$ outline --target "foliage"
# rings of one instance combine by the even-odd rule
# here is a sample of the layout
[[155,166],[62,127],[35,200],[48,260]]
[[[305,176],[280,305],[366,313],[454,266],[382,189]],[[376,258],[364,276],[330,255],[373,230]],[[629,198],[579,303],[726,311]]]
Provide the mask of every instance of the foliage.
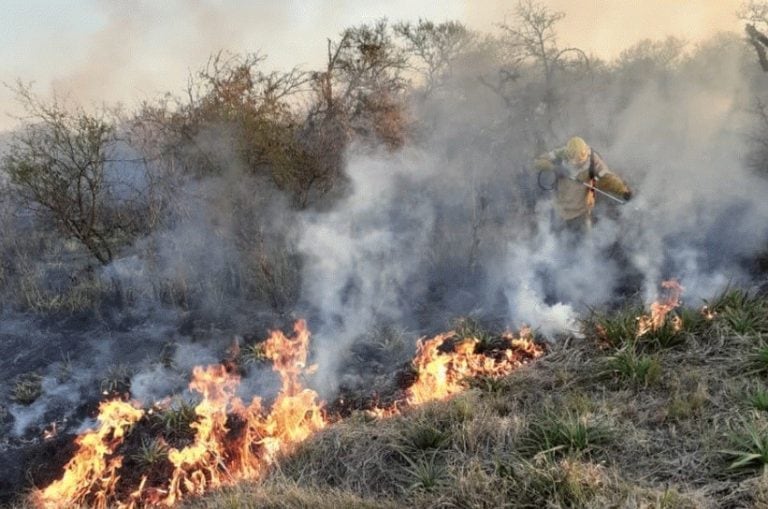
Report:
[[42,393],[42,377],[36,373],[27,373],[18,377],[12,388],[11,399],[22,405],[30,405],[39,398]]
[[637,327],[638,317],[642,315],[643,311],[642,307],[633,304],[629,304],[616,311],[611,312],[592,310],[587,318],[583,321],[583,326],[587,334],[595,336],[609,346],[616,347],[634,343],[637,333]]
[[102,378],[99,385],[100,391],[104,394],[109,394],[128,393],[130,390],[130,383],[133,373],[133,369],[128,365],[121,363],[117,363],[108,367],[107,371]]
[[152,421],[162,432],[167,438],[175,440],[192,437],[193,431],[190,425],[197,420],[197,415],[195,411],[195,406],[192,402],[181,399],[172,402],[168,407],[155,412]]
[[555,454],[559,455],[578,452],[588,453],[596,450],[608,442],[612,434],[610,428],[601,423],[594,423],[585,415],[569,412],[560,413],[552,411],[548,411],[530,423],[528,432],[523,441],[523,450],[533,455],[540,454]]
[[747,356],[745,365],[751,373],[768,373],[768,343],[761,341],[758,345],[754,346]]
[[93,257],[105,265],[113,259],[115,247],[133,238],[143,228],[140,212],[144,206],[140,191],[131,187],[122,174],[133,171],[119,167],[118,163],[129,164],[116,160],[118,144],[117,127],[108,112],[88,113],[81,108],[69,109],[57,99],[46,104],[34,96],[28,87],[18,84],[16,90],[19,101],[29,114],[20,130],[16,131],[0,164],[9,177],[18,195],[28,207],[51,218],[61,230],[84,245]]
[[[683,321],[677,322],[672,318],[679,318],[676,312],[670,312],[665,319],[661,326],[647,332],[638,339],[638,345],[647,345],[655,349],[666,349],[681,345],[686,340],[685,331],[686,322]],[[696,324],[689,320],[688,324]]]
[[644,354],[638,354],[635,347],[631,345],[627,345],[614,355],[607,358],[605,364],[604,373],[610,376],[616,377],[633,385],[646,387],[655,383],[659,380],[662,368],[658,360],[654,357]]
[[447,482],[447,470],[435,452],[429,455],[422,455],[415,460],[405,454],[402,458],[406,461],[407,465],[403,470],[405,481],[400,484],[401,488],[405,491],[418,490],[430,491],[439,488]]
[[727,288],[711,301],[706,301],[708,311],[719,321],[726,324],[733,332],[743,335],[752,334],[768,331],[768,303],[764,297],[753,292],[743,289]]
[[746,396],[746,400],[749,406],[755,410],[759,411],[768,412],[768,390],[761,387],[757,387]]
[[138,464],[140,468],[149,468],[167,459],[169,446],[161,439],[159,438],[150,439],[142,438],[141,444],[137,451],[130,457]]
[[403,444],[407,449],[419,451],[442,448],[450,443],[450,435],[444,431],[437,428],[425,422],[421,422],[407,429],[403,437]]
[[764,424],[754,421],[745,420],[741,424],[739,428],[730,434],[731,449],[722,452],[733,460],[727,469],[737,472],[759,470],[765,473],[768,469],[768,427]]
[[404,40],[404,51],[417,61],[409,65],[416,67],[423,77],[424,81],[424,95],[429,94],[442,86],[452,73],[452,68],[455,61],[473,42],[476,36],[460,23],[455,21],[449,21],[437,24],[431,21],[419,19],[418,23],[403,22],[395,24],[393,28],[395,34]]

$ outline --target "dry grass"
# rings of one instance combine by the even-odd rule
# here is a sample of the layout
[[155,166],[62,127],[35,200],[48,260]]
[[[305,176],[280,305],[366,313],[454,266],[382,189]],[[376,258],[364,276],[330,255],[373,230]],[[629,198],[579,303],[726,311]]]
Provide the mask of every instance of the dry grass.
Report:
[[11,390],[11,399],[17,403],[23,405],[30,405],[40,397],[42,393],[42,377],[36,373],[27,373],[17,377],[16,381]]
[[392,501],[379,499],[375,500],[362,498],[356,494],[334,489],[317,489],[302,487],[290,482],[268,482],[263,484],[253,484],[247,483],[223,490],[211,496],[189,502],[187,507],[197,509],[217,508],[222,509],[255,509],[259,508],[282,509],[302,509],[306,508],[329,509],[345,508],[356,509],[395,509],[402,507]]
[[[193,503],[192,507],[298,507],[336,503],[351,507],[377,507],[392,504],[401,507],[625,507],[680,508],[757,507],[768,504],[768,481],[764,475],[767,446],[764,379],[759,334],[745,334],[747,320],[733,317],[754,317],[765,304],[760,297],[739,295],[720,298],[715,319],[706,319],[696,310],[680,310],[684,328],[673,336],[664,331],[644,344],[635,339],[631,310],[593,315],[584,328],[592,332],[584,340],[555,344],[547,356],[501,380],[479,381],[468,392],[451,400],[430,404],[378,422],[359,412],[323,431],[283,458],[266,481],[265,489],[240,488]],[[291,494],[279,504],[268,497],[282,489]],[[763,325],[755,318],[748,326],[761,331]]]

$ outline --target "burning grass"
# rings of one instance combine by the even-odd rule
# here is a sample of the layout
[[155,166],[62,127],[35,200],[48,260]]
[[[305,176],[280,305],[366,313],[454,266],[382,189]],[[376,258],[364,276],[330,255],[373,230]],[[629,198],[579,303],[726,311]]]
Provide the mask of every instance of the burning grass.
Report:
[[[626,310],[598,317],[617,335],[599,333],[596,324],[584,340],[555,344],[545,357],[506,376],[474,379],[470,389],[449,399],[412,408],[385,420],[373,420],[364,412],[356,412],[301,444],[294,453],[279,458],[279,466],[264,481],[268,491],[282,487],[299,488],[315,498],[343,493],[402,507],[649,507],[682,508],[756,507],[768,506],[768,482],[764,476],[765,454],[764,372],[746,369],[759,346],[758,337],[740,333],[726,314],[710,309],[678,308],[670,310],[660,325],[678,323],[679,342],[667,343],[651,340],[652,332],[637,336],[638,317]],[[239,502],[264,496],[254,487],[238,495]],[[205,498],[205,508],[226,506],[216,494]],[[741,300],[729,304],[736,313],[745,311],[732,306],[756,306],[756,302]]]
[[[77,451],[65,468],[63,477],[33,495],[34,503],[40,507],[55,508],[83,505],[97,507],[174,506],[181,500],[241,481],[261,479],[274,465],[278,457],[289,453],[314,433],[326,427],[329,421],[315,392],[303,386],[303,378],[316,368],[307,364],[309,332],[304,321],[295,324],[293,339],[276,330],[258,348],[258,357],[271,362],[281,381],[281,390],[270,406],[265,406],[257,396],[247,403],[234,395],[240,380],[239,347],[230,348],[230,358],[225,364],[195,368],[190,388],[200,395],[201,401],[194,408],[187,402],[161,402],[146,410],[122,399],[118,384],[104,391],[119,398],[103,402],[98,416],[99,426],[77,437]],[[413,361],[411,382],[390,405],[367,409],[368,418],[398,415],[408,408],[463,392],[468,376],[500,376],[541,355],[542,349],[534,344],[527,330],[519,338],[507,333],[490,343],[473,336],[451,332],[420,341]],[[427,458],[426,451],[437,452],[448,441],[447,431],[426,424],[401,438],[398,458],[407,467],[412,484],[426,490],[440,486],[443,466],[436,456]],[[117,369],[109,379],[122,380],[123,370]],[[252,357],[256,349],[250,348],[247,353]]]
[[[122,476],[108,483],[106,475],[90,475],[89,494],[80,500],[96,506],[104,501],[176,503],[183,496],[190,507],[443,507],[600,507],[611,506],[688,507],[759,506],[767,504],[765,382],[759,354],[760,337],[740,332],[725,309],[748,314],[761,298],[755,296],[701,309],[672,307],[649,329],[642,330],[642,312],[630,320],[628,311],[592,315],[586,322],[587,338],[557,343],[539,362],[522,366],[538,355],[530,336],[490,335],[470,324],[458,323],[455,331],[420,341],[407,386],[385,406],[345,407],[344,418],[328,426],[317,400],[300,385],[300,376],[307,371],[306,357],[286,353],[285,346],[260,350],[281,372],[284,395],[293,395],[292,404],[275,403],[269,411],[254,403],[246,405],[230,395],[236,374],[209,370],[197,373],[196,383],[212,404],[189,411],[191,404],[179,402],[141,417],[129,428],[107,428],[102,443],[118,442],[114,454],[102,456],[101,471]],[[224,379],[214,388],[199,380],[203,374]],[[288,419],[303,425],[301,433],[286,432]],[[225,488],[201,497],[192,496],[217,487]],[[258,484],[234,482],[256,478]],[[222,390],[225,402],[212,394]],[[299,331],[295,340],[306,345]]]

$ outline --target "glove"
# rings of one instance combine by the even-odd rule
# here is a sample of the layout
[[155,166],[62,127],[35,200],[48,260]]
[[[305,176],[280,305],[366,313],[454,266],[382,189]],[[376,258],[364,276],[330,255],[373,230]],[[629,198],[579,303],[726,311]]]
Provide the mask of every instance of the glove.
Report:
[[550,171],[554,169],[553,163],[549,160],[544,158],[540,158],[535,160],[534,164],[534,168],[538,171]]

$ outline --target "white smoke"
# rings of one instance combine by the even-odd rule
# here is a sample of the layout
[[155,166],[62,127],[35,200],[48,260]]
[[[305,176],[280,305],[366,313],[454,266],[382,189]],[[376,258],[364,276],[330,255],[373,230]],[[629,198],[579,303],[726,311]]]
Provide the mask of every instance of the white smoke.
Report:
[[580,239],[558,229],[550,197],[536,189],[534,173],[526,169],[536,151],[523,139],[528,127],[505,123],[498,98],[477,87],[422,104],[420,113],[437,122],[428,140],[392,155],[349,153],[348,172],[353,183],[349,196],[329,212],[306,215],[300,245],[305,260],[302,296],[321,316],[319,356],[323,383],[332,385],[340,354],[379,319],[391,319],[427,331],[440,327],[437,317],[465,315],[479,309],[492,317],[502,309],[506,323],[514,327],[529,325],[549,337],[578,330],[577,317],[591,308],[618,304],[634,297],[647,304],[656,299],[661,281],[675,277],[684,285],[686,301],[693,305],[721,290],[729,282],[750,284],[747,262],[766,246],[768,235],[768,181],[746,169],[744,133],[750,121],[743,98],[752,94],[742,45],[726,36],[696,50],[676,68],[648,77],[640,87],[605,75],[597,93],[594,81],[573,85],[591,87],[564,100],[555,131],[562,138],[550,140],[553,146],[578,133],[594,145],[614,171],[631,185],[635,198],[624,206],[600,205],[595,212],[597,221],[590,235]]
[[299,248],[306,258],[306,269],[303,276],[304,298],[317,309],[324,322],[316,334],[322,346],[318,351],[318,363],[322,368],[321,385],[331,384],[340,356],[356,338],[368,331],[374,323],[382,319],[399,322],[409,315],[403,307],[404,298],[421,294],[419,271],[425,264],[430,251],[430,237],[434,220],[434,210],[426,195],[410,192],[422,186],[423,180],[436,171],[434,160],[419,151],[405,151],[390,157],[365,156],[351,160],[347,169],[351,180],[351,193],[329,213],[306,214]]

